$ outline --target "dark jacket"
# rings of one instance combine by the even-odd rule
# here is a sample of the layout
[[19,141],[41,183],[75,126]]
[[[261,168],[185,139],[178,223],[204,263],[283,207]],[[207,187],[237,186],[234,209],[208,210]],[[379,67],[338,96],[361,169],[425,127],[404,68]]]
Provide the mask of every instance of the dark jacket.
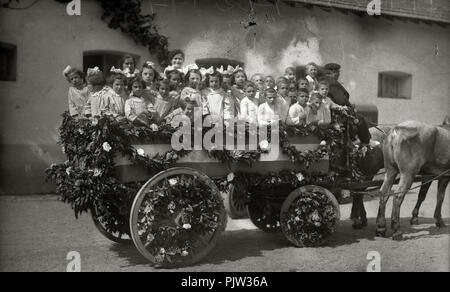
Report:
[[327,78],[326,80],[329,84],[329,96],[332,100],[335,103],[342,106],[347,106],[351,107],[352,106],[349,100],[349,94],[345,88],[344,89],[343,85],[336,80],[331,78]]

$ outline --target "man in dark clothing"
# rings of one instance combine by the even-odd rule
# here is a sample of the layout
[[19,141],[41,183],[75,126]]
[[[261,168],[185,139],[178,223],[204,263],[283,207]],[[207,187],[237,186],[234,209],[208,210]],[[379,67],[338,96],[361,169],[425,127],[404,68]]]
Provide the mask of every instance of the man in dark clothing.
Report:
[[[342,84],[339,81],[341,65],[334,63],[330,63],[326,64],[324,68],[326,72],[326,80],[329,84],[329,96],[333,101],[335,103],[339,105],[348,107],[353,108],[353,106],[348,99],[350,98],[349,94]],[[369,145],[371,137],[368,126],[368,123],[365,117],[360,114],[356,113],[356,117],[358,118],[359,122],[357,126],[357,134],[363,146]]]

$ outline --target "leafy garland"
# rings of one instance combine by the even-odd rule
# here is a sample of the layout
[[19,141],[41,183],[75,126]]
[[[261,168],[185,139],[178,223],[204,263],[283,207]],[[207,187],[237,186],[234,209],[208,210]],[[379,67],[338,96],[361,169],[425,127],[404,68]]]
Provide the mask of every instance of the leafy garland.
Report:
[[179,177],[169,177],[159,183],[147,192],[138,214],[138,233],[145,247],[154,256],[156,264],[181,262],[194,256],[197,251],[193,239],[215,232],[219,225],[219,215],[223,208],[222,201],[219,195],[212,196],[210,188],[202,181],[194,177],[180,179]]
[[301,197],[299,197],[289,206],[288,210],[281,215],[281,226],[285,226],[286,230],[285,232],[299,244],[297,245],[308,246],[316,246],[322,244],[325,238],[333,233],[338,219],[333,205],[325,194],[313,192],[304,192]]
[[[102,217],[108,231],[129,234],[128,217],[132,201],[138,189],[142,186],[144,182],[137,182],[130,184],[124,184],[115,178],[114,171],[114,157],[119,154],[125,155],[133,164],[142,166],[150,170],[154,173],[170,168],[182,157],[186,155],[191,151],[183,150],[177,151],[173,150],[150,157],[141,149],[136,149],[132,146],[134,142],[138,141],[146,143],[170,143],[171,135],[177,130],[164,123],[147,126],[136,126],[126,120],[116,120],[111,116],[105,115],[97,119],[74,119],[65,111],[60,129],[60,144],[69,161],[59,164],[54,164],[46,171],[48,180],[56,181],[56,193],[61,196],[62,201],[69,203],[73,209],[76,216],[95,207]],[[294,163],[302,163],[309,165],[325,156],[334,157],[336,149],[343,145],[342,137],[343,125],[340,114],[334,115],[334,124],[326,129],[315,127],[280,127],[280,142],[283,152],[290,156]],[[285,172],[263,176],[252,174],[233,174],[236,178],[245,181],[247,186],[267,188],[275,185],[289,183],[294,189],[307,183],[323,185],[332,182],[341,174],[337,171],[331,171],[327,176],[303,173]],[[267,150],[261,148],[256,151],[225,151],[213,150],[208,152],[209,156],[223,163],[240,162],[250,165],[259,159],[260,155]],[[305,136],[312,132],[324,140],[316,151],[301,152],[296,150],[289,142],[287,137],[292,134]],[[230,183],[229,178],[224,178],[217,182],[221,189]]]

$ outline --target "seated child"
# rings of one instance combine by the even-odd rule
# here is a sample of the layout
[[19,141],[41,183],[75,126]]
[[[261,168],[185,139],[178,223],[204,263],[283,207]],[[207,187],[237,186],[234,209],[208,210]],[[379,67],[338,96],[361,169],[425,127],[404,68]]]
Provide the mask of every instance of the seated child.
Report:
[[155,66],[152,62],[149,61],[145,62],[142,68],[141,76],[146,85],[145,89],[150,90],[155,90],[156,88],[156,82],[158,79],[160,75],[158,71],[153,67]]
[[289,82],[294,82],[295,84],[296,80],[296,69],[293,67],[288,67],[287,69],[286,67],[285,73],[285,77],[288,81]]
[[329,86],[328,82],[324,81],[322,81],[318,83],[318,92],[322,101],[328,109],[335,109],[342,110],[346,110],[349,109],[345,106],[341,106],[333,102],[329,96],[328,97],[329,90]]
[[221,87],[222,77],[218,71],[215,71],[211,74],[206,74],[206,84],[207,88],[202,91],[202,96],[206,104],[204,105],[208,108],[208,112],[212,115],[220,117],[222,120],[224,113],[224,104],[226,95],[225,90]]
[[179,96],[176,91],[169,91],[170,85],[169,80],[161,80],[156,83],[156,87],[158,91],[154,106],[155,110],[160,118],[164,119],[176,109],[181,107]]
[[329,110],[323,103],[321,98],[319,94],[314,91],[311,95],[309,103],[306,109],[306,122],[309,126],[311,124],[320,126],[321,127],[325,127],[329,125],[331,121],[331,114]]
[[265,87],[268,88],[275,88],[276,84],[275,82],[275,78],[272,76],[268,76],[264,79]]
[[299,90],[304,89],[308,90],[308,92],[310,92],[309,89],[309,83],[307,79],[305,78],[300,78],[298,81],[298,88]]
[[297,94],[297,102],[292,105],[289,110],[289,113],[287,119],[287,124],[290,125],[305,125],[306,123],[306,112],[307,102],[309,97],[309,93],[307,89],[300,89]]
[[202,96],[200,89],[201,83],[201,72],[197,69],[190,69],[186,75],[186,83],[189,85],[183,89],[181,93],[181,99],[185,104],[185,115],[192,119],[194,118],[194,108],[202,108],[202,115],[207,114],[207,107],[203,107],[203,103]]
[[317,90],[318,81],[317,78],[318,70],[318,66],[314,63],[310,63],[306,65],[306,74],[307,74],[305,78],[306,78],[309,84],[308,90],[311,92],[315,90]]
[[83,72],[79,69],[73,68],[69,66],[63,71],[63,75],[64,75],[71,85],[68,92],[68,96],[69,114],[74,117],[83,117],[86,103],[88,98],[88,89],[84,81],[84,76]]
[[244,120],[249,123],[257,123],[258,117],[258,109],[259,105],[258,100],[255,96],[256,92],[256,88],[257,88],[255,84],[251,82],[246,82],[244,85],[244,91],[245,97],[241,100],[240,107],[240,119]]
[[134,123],[139,124],[148,124],[150,120],[158,118],[156,111],[154,109],[153,104],[149,103],[142,97],[145,85],[145,84],[141,77],[139,76],[131,79],[129,82],[128,86],[131,93],[130,96],[125,103],[125,115],[128,120]]
[[277,112],[276,105],[276,92],[273,88],[270,88],[266,89],[265,94],[267,101],[259,106],[258,111],[258,125],[261,126],[265,126],[273,124],[275,122],[279,121],[280,118]]
[[90,90],[85,108],[85,115],[88,117],[94,117],[99,116],[110,113],[110,103],[112,96],[116,94],[110,86],[106,86],[106,82],[103,74],[98,67],[88,69],[87,76],[87,80]]
[[278,83],[277,84],[277,93],[278,93],[275,103],[276,101],[277,111],[278,111],[280,115],[280,119],[284,122],[286,120],[289,109],[290,104],[290,100],[288,100],[288,82],[284,81],[285,78],[281,79],[279,78],[280,82]]
[[184,74],[181,72],[177,70],[170,70],[172,71],[167,71],[165,74],[167,80],[169,80],[170,90],[172,91],[176,91],[180,94],[182,89],[183,89],[183,84]]
[[111,94],[109,102],[109,110],[115,117],[120,116],[124,117],[125,113],[124,109],[126,98],[126,93],[125,89],[126,77],[122,74],[112,74],[109,78],[109,84],[112,88],[115,94]]

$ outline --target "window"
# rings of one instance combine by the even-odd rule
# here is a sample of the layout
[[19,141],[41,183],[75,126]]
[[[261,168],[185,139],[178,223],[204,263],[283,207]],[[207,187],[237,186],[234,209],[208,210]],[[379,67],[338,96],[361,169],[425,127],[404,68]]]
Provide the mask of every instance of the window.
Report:
[[239,66],[243,68],[245,63],[234,60],[223,58],[206,58],[204,59],[198,59],[197,58],[196,63],[198,67],[208,68],[212,66],[216,69],[221,67],[222,66],[226,69],[228,65],[235,67],[239,65]]
[[395,71],[391,71],[387,72],[380,72],[378,80],[378,97],[385,98],[410,99],[412,95],[412,75],[406,73]]
[[101,70],[107,75],[110,70],[113,66],[121,69],[121,64],[119,64],[121,59],[124,55],[131,55],[135,57],[136,63],[136,67],[139,62],[140,57],[136,55],[124,52],[112,51],[88,51],[83,53],[83,71],[86,72],[88,68],[92,68],[97,67]]
[[10,44],[0,42],[0,81],[16,81],[17,77],[17,46]]

